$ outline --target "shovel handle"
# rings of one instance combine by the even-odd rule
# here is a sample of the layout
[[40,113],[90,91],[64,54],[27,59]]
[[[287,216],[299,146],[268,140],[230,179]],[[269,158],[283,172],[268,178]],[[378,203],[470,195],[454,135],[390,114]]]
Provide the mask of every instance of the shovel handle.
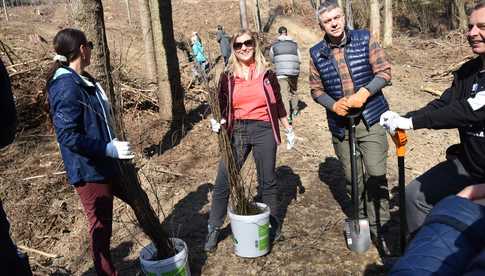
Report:
[[405,155],[405,146],[407,142],[407,137],[405,131],[400,129],[397,129],[395,133],[392,137],[393,140],[396,146],[396,153],[398,157],[404,157]]

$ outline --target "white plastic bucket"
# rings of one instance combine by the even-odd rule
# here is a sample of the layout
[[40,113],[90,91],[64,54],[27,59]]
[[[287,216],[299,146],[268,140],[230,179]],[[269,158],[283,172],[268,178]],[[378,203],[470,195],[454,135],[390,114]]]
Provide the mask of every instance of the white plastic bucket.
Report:
[[177,254],[174,256],[167,259],[159,260],[152,260],[156,253],[156,249],[153,243],[146,246],[141,250],[139,259],[141,268],[145,275],[150,276],[190,276],[190,269],[188,263],[188,249],[186,244],[183,240],[176,238],[169,239],[174,243]]
[[269,220],[270,214],[270,208],[266,205],[262,203],[256,203],[257,205],[263,212],[256,215],[245,216],[234,214],[230,208],[228,210],[235,249],[235,254],[241,257],[257,257],[265,255],[269,252],[270,244],[269,236],[270,226]]

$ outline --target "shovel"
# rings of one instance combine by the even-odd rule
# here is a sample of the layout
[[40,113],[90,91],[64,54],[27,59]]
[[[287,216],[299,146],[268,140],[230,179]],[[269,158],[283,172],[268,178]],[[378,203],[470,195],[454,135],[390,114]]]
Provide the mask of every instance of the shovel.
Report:
[[348,114],[349,124],[349,140],[350,150],[351,172],[351,185],[352,189],[351,194],[353,205],[352,215],[351,218],[346,219],[344,225],[344,231],[347,247],[352,251],[359,253],[367,251],[370,246],[371,242],[369,222],[366,217],[361,218],[359,214],[360,196],[358,191],[356,154],[355,122],[355,118],[361,114]]
[[394,142],[396,146],[396,152],[398,159],[398,177],[399,199],[400,228],[400,245],[401,255],[403,255],[406,247],[407,226],[407,222],[405,200],[405,169],[404,165],[405,149],[405,145],[407,142],[407,138],[404,130],[397,129],[395,134],[392,137]]

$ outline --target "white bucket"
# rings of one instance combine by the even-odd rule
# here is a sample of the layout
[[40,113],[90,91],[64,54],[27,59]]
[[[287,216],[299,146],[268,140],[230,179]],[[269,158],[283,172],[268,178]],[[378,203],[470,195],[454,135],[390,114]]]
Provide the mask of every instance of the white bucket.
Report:
[[270,226],[269,220],[270,214],[270,208],[266,205],[262,203],[256,203],[257,205],[263,212],[256,215],[245,216],[234,214],[230,208],[228,210],[235,249],[235,254],[241,257],[257,257],[265,255],[269,252],[270,244],[269,236]]
[[177,254],[174,256],[167,259],[159,260],[152,260],[156,254],[156,248],[152,243],[145,247],[141,250],[139,259],[141,268],[145,275],[150,276],[190,276],[190,269],[188,263],[188,249],[186,244],[183,240],[176,238],[169,239],[174,243]]

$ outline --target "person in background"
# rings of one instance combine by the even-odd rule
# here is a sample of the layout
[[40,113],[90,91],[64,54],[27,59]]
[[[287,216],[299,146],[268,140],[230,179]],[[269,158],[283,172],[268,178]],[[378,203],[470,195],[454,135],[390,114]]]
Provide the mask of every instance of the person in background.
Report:
[[110,240],[112,232],[113,202],[113,195],[125,201],[119,190],[118,182],[120,172],[116,159],[133,159],[130,142],[116,140],[116,134],[113,130],[111,121],[112,117],[111,108],[106,95],[99,83],[85,71],[90,62],[93,45],[80,30],[67,28],[58,32],[53,41],[55,53],[54,62],[48,73],[46,86],[51,117],[69,182],[74,188],[79,196],[89,223],[90,246],[95,268],[98,275],[118,275],[112,263],[110,252]]
[[281,94],[285,108],[289,114],[288,118],[290,122],[299,114],[298,105],[297,87],[300,70],[300,55],[298,45],[288,34],[287,27],[281,26],[278,30],[279,35],[276,41],[271,45],[270,52],[270,57],[275,67],[276,74],[281,88]]
[[224,62],[224,66],[226,66],[228,62],[229,57],[231,53],[231,48],[229,39],[230,39],[224,30],[222,25],[217,25],[216,39],[219,44],[220,49]]
[[469,20],[467,36],[472,52],[479,56],[463,64],[454,74],[454,79],[450,88],[444,91],[441,97],[432,101],[425,106],[418,110],[410,112],[403,117],[392,111],[388,111],[381,116],[380,123],[392,132],[398,129],[408,130],[413,129],[448,129],[457,128],[460,136],[460,145],[451,147],[446,151],[455,157],[439,163],[406,185],[406,210],[408,226],[408,230],[411,236],[421,227],[430,211],[436,203],[447,196],[456,194],[467,186],[485,182],[485,51],[485,1],[482,1],[471,10]]
[[194,32],[191,38],[193,56],[195,57],[195,68],[196,78],[200,81],[204,80],[206,77],[206,72],[208,65],[207,59],[199,36],[197,32]]
[[332,141],[336,154],[343,165],[347,182],[347,189],[349,196],[351,192],[351,182],[350,153],[348,135],[349,128],[347,115],[357,110],[360,114],[356,121],[355,127],[357,147],[357,174],[359,195],[366,200],[361,200],[360,210],[362,215],[367,214],[370,223],[371,237],[379,252],[381,257],[386,257],[393,253],[389,251],[385,239],[390,230],[389,194],[387,176],[387,160],[388,144],[386,131],[379,123],[380,115],[388,110],[388,103],[382,92],[382,88],[389,84],[391,77],[391,65],[386,59],[384,51],[367,30],[350,30],[346,28],[345,17],[342,9],[333,1],[325,1],[318,10],[317,15],[320,26],[325,34],[323,39],[310,49],[310,87],[312,98],[326,109],[329,128],[332,135]]
[[[268,65],[263,55],[260,44],[255,33],[248,30],[241,30],[231,38],[232,52],[226,70],[221,75],[219,81],[219,100],[222,117],[221,123],[211,119],[211,125],[213,132],[219,132],[222,124],[227,130],[231,138],[231,144],[237,168],[241,169],[250,152],[252,151],[256,166],[260,195],[263,203],[269,206],[271,214],[270,218],[271,226],[270,239],[278,240],[281,233],[281,224],[278,212],[279,201],[277,196],[278,190],[275,169],[277,146],[281,141],[279,123],[283,126],[286,134],[288,150],[293,147],[295,139],[294,131],[288,121],[286,112],[281,97],[276,74],[268,69]],[[204,249],[209,252],[216,250],[219,233],[227,212],[229,196],[229,188],[228,173],[222,160],[219,165],[212,198],[212,202],[208,224],[208,234]]]
[[[27,255],[18,251],[10,236],[10,225],[3,207],[2,201],[0,197],[0,268],[5,275],[10,275],[27,276],[32,275]],[[8,73],[1,59],[0,60],[0,126],[1,130],[0,135],[0,150],[12,143],[15,137],[17,121],[16,114],[15,103],[11,89],[11,85]]]

